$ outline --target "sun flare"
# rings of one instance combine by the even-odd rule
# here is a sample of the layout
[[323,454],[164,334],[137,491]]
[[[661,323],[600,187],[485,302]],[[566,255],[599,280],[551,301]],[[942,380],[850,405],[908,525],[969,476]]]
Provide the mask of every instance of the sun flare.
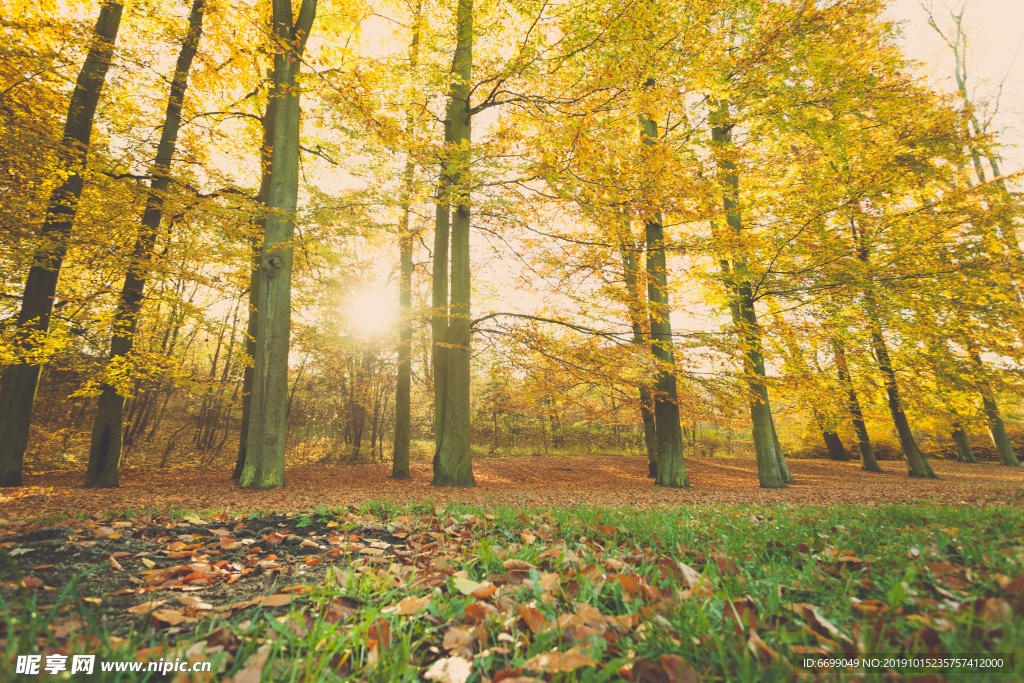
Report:
[[393,327],[397,319],[397,295],[388,288],[365,288],[352,292],[348,299],[347,316],[352,329],[360,334],[370,336],[378,335],[388,331]]

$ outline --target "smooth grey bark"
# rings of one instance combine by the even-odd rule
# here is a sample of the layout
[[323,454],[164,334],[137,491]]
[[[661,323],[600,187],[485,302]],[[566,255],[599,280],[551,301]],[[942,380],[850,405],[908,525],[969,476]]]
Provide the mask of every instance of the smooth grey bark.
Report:
[[249,291],[245,349],[249,360],[243,371],[242,394],[242,410],[239,434],[239,446],[232,478],[237,481],[241,476],[246,460],[252,402],[252,394],[256,348],[256,336],[258,328],[258,305],[260,300],[261,268],[261,245],[265,231],[267,205],[269,197],[271,176],[275,98],[271,95],[268,99],[262,122],[263,134],[261,148],[261,180],[257,198],[259,217],[256,221],[251,239],[252,261]]
[[102,5],[87,55],[77,78],[68,109],[59,156],[59,174],[66,177],[51,194],[40,236],[40,244],[35,250],[23,293],[22,304],[16,323],[18,334],[16,344],[22,360],[5,368],[0,383],[0,486],[20,486],[25,452],[27,448],[33,407],[42,367],[42,359],[32,359],[32,354],[39,351],[48,332],[59,279],[83,187],[83,178],[96,109],[110,64],[123,10],[121,3],[107,2]]
[[[190,71],[202,33],[202,25],[205,9],[205,0],[194,0],[189,14],[188,27],[176,62],[157,151],[150,173],[152,177],[145,207],[114,317],[108,365],[113,366],[131,354],[134,346],[138,317],[142,307],[154,248],[163,214],[164,199],[170,182],[170,171],[181,121],[181,114]],[[85,487],[118,487],[122,444],[125,396],[109,383],[102,384],[93,427]]]
[[[646,269],[648,288],[651,348],[656,364],[653,393],[655,433],[657,446],[657,468],[655,484],[675,488],[690,488],[685,464],[670,316],[667,269],[662,216],[660,212],[647,218],[645,225]],[[655,145],[658,137],[657,126],[648,114],[640,113],[643,143],[647,146]],[[654,80],[648,80],[644,87],[654,86]]]
[[[412,314],[413,236],[410,228],[410,204],[413,188],[415,165],[410,154],[407,158],[403,176],[403,186],[401,202],[402,216],[399,228],[400,270],[399,291],[399,343],[397,356],[395,422],[391,478],[396,479],[410,479],[409,465],[411,432],[411,372],[413,325]],[[418,66],[422,0],[416,4],[410,50],[410,68],[413,74]],[[407,129],[412,132],[414,120],[411,102],[407,120]]]
[[[630,321],[633,335],[632,343],[640,348],[646,346],[643,325],[643,292],[639,285],[637,257],[635,245],[631,242],[619,246],[624,269],[624,278],[627,296]],[[644,443],[648,459],[648,477],[656,479],[658,470],[658,451],[654,410],[654,399],[649,382],[641,382],[639,389],[640,410],[642,421]]]
[[875,458],[857,394],[853,384],[846,358],[844,344],[838,337],[831,337],[831,342],[840,384],[845,394],[845,403],[853,426],[859,452],[861,457],[862,469],[866,471],[878,472],[882,471]]
[[301,58],[316,12],[317,0],[302,0],[298,16],[294,21],[290,0],[273,0],[273,31],[277,51],[274,56],[274,93],[275,102],[271,177],[262,250],[252,395],[245,464],[238,481],[241,486],[262,489],[284,486],[288,384],[288,360],[291,318],[291,279],[295,214],[297,205],[301,111],[297,77],[301,66]]
[[985,375],[985,368],[979,352],[972,342],[968,341],[967,348],[975,368],[978,378],[978,388],[982,398],[983,408],[992,441],[1002,464],[1006,466],[1016,467],[1020,466],[1012,444],[1007,434],[994,393]]
[[[744,373],[749,394],[752,431],[760,486],[764,488],[782,488],[793,481],[781,451],[776,446],[767,386],[760,331],[745,257],[737,256],[732,264],[725,257],[720,261],[725,282],[730,292],[730,307],[744,353]],[[724,173],[723,203],[728,226],[737,236],[742,234],[743,226],[739,203],[739,181],[735,164],[728,156],[732,141],[732,126],[728,121],[728,107],[720,103],[712,123],[712,141],[720,148],[719,167]]]
[[471,462],[470,439],[471,280],[469,247],[470,225],[469,155],[472,129],[469,101],[471,93],[473,31],[473,0],[460,0],[457,11],[456,46],[453,64],[454,78],[450,87],[446,118],[446,131],[451,135],[451,148],[455,156],[447,158],[448,185],[454,209],[451,222],[450,249],[450,298],[447,323],[447,345],[444,349],[446,374],[442,409],[435,412],[442,414],[440,441],[435,458],[432,485],[446,487],[466,487],[475,486]]

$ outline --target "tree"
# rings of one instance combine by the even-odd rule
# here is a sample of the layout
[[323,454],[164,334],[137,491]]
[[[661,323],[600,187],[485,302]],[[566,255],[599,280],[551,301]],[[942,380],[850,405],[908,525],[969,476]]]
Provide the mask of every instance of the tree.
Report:
[[248,449],[249,425],[251,416],[254,369],[252,361],[255,358],[258,326],[258,308],[260,297],[262,249],[261,242],[265,233],[266,213],[272,175],[275,106],[276,98],[272,96],[267,98],[266,108],[261,119],[262,141],[260,148],[260,183],[257,199],[260,213],[258,219],[254,222],[250,246],[252,253],[252,266],[249,279],[248,312],[245,334],[246,344],[246,354],[250,360],[243,369],[242,396],[242,412],[239,433],[239,446],[232,478],[238,481],[244,468]]
[[302,56],[316,12],[317,0],[303,0],[298,15],[294,21],[290,0],[273,0],[272,34],[276,43],[274,58],[274,114],[271,177],[264,237],[261,252],[261,271],[250,419],[248,432],[246,461],[238,481],[241,486],[262,489],[284,486],[288,358],[291,320],[291,285],[294,225],[298,191],[298,173],[301,114],[298,78]]
[[[446,311],[446,320],[438,326],[433,345],[444,361],[435,364],[435,420],[437,427],[437,448],[432,486],[475,486],[471,464],[470,439],[471,276],[470,261],[470,147],[472,127],[470,106],[473,48],[473,0],[458,0],[456,23],[456,45],[445,121],[446,155],[443,179],[439,187],[438,220],[435,227],[434,276],[434,316]],[[448,207],[454,203],[450,224],[450,296],[446,282],[439,280],[445,274],[439,262],[448,256],[448,245],[437,240],[445,241]]]
[[[413,234],[410,229],[411,201],[416,166],[411,153],[407,153],[400,204],[402,215],[399,228],[400,268],[399,320],[400,320],[397,374],[396,383],[396,419],[393,452],[392,479],[409,479],[409,454],[411,435],[411,391],[413,320],[412,316]],[[420,26],[422,14],[422,0],[417,0],[414,16],[409,58],[410,71],[414,73],[418,67],[419,57]],[[413,102],[408,102],[407,131],[411,136],[414,122]]]
[[[762,488],[782,488],[792,482],[782,454],[775,445],[777,440],[772,422],[760,328],[754,306],[753,291],[748,272],[749,266],[746,257],[741,254],[732,259],[720,258],[724,282],[730,291],[730,310],[741,341],[744,357],[744,374],[750,396],[749,400],[752,432],[758,467],[759,482]],[[728,104],[721,102],[717,107],[712,124],[712,139],[718,149],[718,164],[722,177],[722,200],[726,222],[735,236],[739,237],[743,231],[743,222],[739,200],[739,180],[735,163],[730,157],[733,125],[729,120]],[[713,231],[718,232],[717,221],[713,221]]]
[[45,355],[45,339],[48,332],[57,287],[85,178],[85,168],[96,109],[110,64],[114,45],[120,25],[123,6],[116,2],[106,2],[102,5],[89,48],[71,97],[62,140],[57,176],[63,178],[50,197],[41,234],[41,243],[36,249],[22,296],[22,304],[17,320],[19,356],[17,363],[5,367],[0,385],[0,486],[21,486],[24,455],[27,447],[33,406]]
[[130,367],[138,320],[148,276],[148,271],[163,213],[164,198],[170,184],[170,171],[175,152],[188,76],[202,33],[202,23],[206,8],[205,0],[193,0],[186,33],[176,63],[156,154],[150,173],[152,178],[145,208],[114,318],[106,382],[102,385],[92,432],[92,439],[85,483],[87,487],[118,487],[125,399],[128,392],[126,366]]
[[881,471],[874,454],[856,390],[854,386],[846,358],[845,345],[841,336],[830,336],[829,340],[833,351],[839,383],[844,394],[846,408],[850,417],[856,438],[858,448],[861,458],[861,468],[866,471],[877,472]]
[[[650,313],[651,349],[657,363],[653,390],[655,431],[658,454],[656,484],[676,488],[688,488],[680,414],[672,336],[663,220],[660,211],[646,217],[645,225],[646,267]],[[647,146],[655,146],[658,136],[657,126],[648,113],[640,113],[643,143]],[[654,86],[654,80],[649,78],[644,87]]]

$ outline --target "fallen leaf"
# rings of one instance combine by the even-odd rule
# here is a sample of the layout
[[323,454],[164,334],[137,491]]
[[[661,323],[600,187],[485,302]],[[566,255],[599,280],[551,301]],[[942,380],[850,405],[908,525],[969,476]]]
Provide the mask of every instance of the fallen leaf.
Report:
[[547,626],[547,621],[541,613],[535,608],[531,606],[519,604],[517,608],[519,614],[524,621],[531,632],[536,634],[543,630]]
[[158,609],[153,611],[149,616],[153,619],[165,623],[171,626],[190,621],[196,620],[188,617],[178,610],[170,609]]
[[889,609],[888,605],[878,599],[860,600],[855,597],[851,597],[851,601],[853,609],[867,616],[872,616],[881,612],[887,611]]
[[531,569],[536,569],[536,566],[527,561],[516,559],[511,559],[503,561],[503,566],[505,570],[523,570],[527,571]]
[[462,628],[456,626],[449,629],[444,636],[442,645],[443,649],[452,654],[464,657],[468,659],[472,658],[476,644],[476,640],[469,632]]
[[632,576],[621,574],[608,576],[609,581],[614,580],[620,583],[625,593],[631,596],[638,592],[639,586],[636,580]]
[[390,624],[384,618],[377,618],[371,625],[367,632],[368,639],[376,641],[381,649],[389,648],[391,644],[391,631]]
[[256,652],[247,659],[241,670],[225,683],[260,683],[262,676],[262,671],[270,652],[271,644],[267,643],[258,648]]
[[659,662],[662,668],[666,673],[669,683],[699,683],[699,677],[696,671],[690,663],[684,660],[681,656],[672,654],[659,655]]
[[581,667],[592,666],[598,664],[591,657],[574,649],[564,652],[544,652],[532,658],[523,664],[523,669],[543,674],[552,673],[569,672]]
[[773,660],[777,660],[781,657],[778,653],[763,642],[754,629],[749,629],[748,648],[753,655],[760,661],[764,661],[763,655]]
[[124,612],[133,613],[146,613],[151,612],[167,601],[165,600],[155,600],[146,602],[127,608]]
[[464,595],[470,595],[475,591],[480,589],[484,584],[466,578],[456,577],[452,581],[453,585],[458,591]]
[[464,610],[464,615],[469,622],[476,624],[482,623],[493,615],[497,613],[497,609],[492,605],[486,603],[476,602],[467,606]]
[[1001,598],[980,598],[975,602],[974,609],[975,613],[987,621],[995,623],[999,623],[1009,621],[1013,612],[1012,608],[1008,602]]
[[752,599],[748,597],[741,600],[725,600],[723,607],[723,620],[725,626],[732,624],[737,635],[742,635],[748,628],[752,629],[757,627],[757,620],[755,614],[755,605]]
[[498,588],[489,582],[484,582],[480,587],[472,591],[470,595],[479,600],[488,598],[495,593]]
[[288,605],[292,602],[293,596],[289,594],[282,593],[279,593],[268,596],[262,600],[261,605],[265,607],[275,607]]
[[403,599],[398,603],[389,607],[383,608],[382,613],[393,613],[400,616],[411,616],[416,614],[428,605],[430,601],[430,596],[420,597],[410,596]]
[[472,670],[472,666],[471,662],[464,658],[459,656],[451,656],[449,657],[440,659],[434,662],[422,676],[427,680],[436,681],[439,683],[466,683]]

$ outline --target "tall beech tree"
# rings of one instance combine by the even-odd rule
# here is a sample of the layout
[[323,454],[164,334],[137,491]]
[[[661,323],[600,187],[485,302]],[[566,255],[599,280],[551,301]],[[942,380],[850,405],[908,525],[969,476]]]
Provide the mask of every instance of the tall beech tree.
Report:
[[[471,201],[470,150],[472,125],[470,105],[474,31],[473,0],[458,0],[456,19],[456,43],[445,120],[445,155],[438,195],[434,258],[434,314],[437,324],[433,342],[436,356],[441,362],[435,362],[435,417],[437,449],[433,462],[432,486],[463,487],[475,486],[471,463],[470,440],[471,277],[470,262],[470,229]],[[450,290],[441,264],[450,252]],[[449,240],[445,238],[451,212]],[[441,313],[445,320],[436,320]]]
[[262,248],[253,381],[245,463],[238,481],[241,486],[262,489],[284,486],[286,419],[288,391],[288,360],[291,320],[291,284],[295,215],[297,207],[301,113],[298,76],[302,62],[301,58],[316,14],[317,0],[303,0],[296,19],[289,0],[272,0],[272,33],[275,45],[274,64],[274,115],[271,176]]
[[[402,181],[400,204],[401,217],[398,229],[400,258],[399,301],[399,339],[396,377],[395,426],[393,444],[392,479],[410,479],[409,460],[412,421],[411,412],[412,356],[413,326],[412,305],[413,270],[413,233],[410,227],[412,192],[413,194],[416,166],[412,153],[408,151]],[[409,58],[410,74],[414,75],[419,65],[419,49],[422,14],[422,0],[418,0],[414,12]],[[415,121],[414,102],[408,102],[406,133],[411,136]]]
[[[656,211],[645,218],[646,269],[650,307],[651,350],[656,362],[653,392],[655,432],[658,456],[655,483],[674,488],[686,488],[690,486],[685,468],[683,437],[681,425],[670,312],[668,280],[663,219],[660,211]],[[657,125],[649,113],[641,112],[640,117],[642,139],[646,148],[657,146],[658,134]],[[653,79],[647,79],[644,89],[652,88],[655,84]]]
[[846,357],[845,344],[841,336],[830,336],[829,341],[832,348],[838,379],[844,395],[846,409],[850,417],[861,459],[861,468],[866,471],[877,472],[882,471],[876,460],[855,386],[854,386]]
[[1002,465],[1016,467],[1020,465],[1007,433],[990,383],[987,376],[987,372],[978,349],[969,339],[966,346],[975,370],[977,387],[982,398],[983,408],[990,435]]
[[[258,307],[260,300],[260,286],[262,282],[262,240],[265,229],[273,160],[272,154],[275,108],[276,98],[271,96],[267,98],[266,110],[261,118],[262,142],[260,149],[260,166],[261,180],[257,197],[259,216],[252,224],[250,247],[252,251],[252,265],[249,281],[248,310],[245,338],[246,355],[251,359],[255,359],[258,324]],[[239,433],[239,446],[232,478],[238,481],[244,469],[248,447],[249,427],[252,404],[252,392],[254,377],[254,367],[251,361],[243,369],[242,396],[242,409]]]
[[[752,433],[757,461],[759,481],[762,488],[782,488],[793,481],[783,455],[776,445],[777,439],[772,421],[760,327],[754,305],[753,290],[749,275],[749,265],[745,255],[737,254],[731,258],[720,258],[724,282],[729,290],[730,307],[743,352],[745,381],[748,388]],[[712,139],[717,151],[717,162],[722,178],[722,200],[726,223],[734,236],[739,237],[743,234],[743,221],[739,199],[739,179],[735,162],[732,158],[732,124],[726,102],[720,102],[715,109],[712,121]],[[718,220],[713,220],[714,231],[718,232]],[[724,236],[718,235],[719,240],[725,241]]]
[[206,4],[205,0],[193,0],[188,19],[188,26],[176,63],[156,154],[150,173],[151,179],[145,207],[113,321],[107,380],[102,384],[93,429],[85,485],[89,487],[116,487],[119,483],[119,466],[121,458],[125,399],[129,389],[125,386],[127,378],[117,376],[123,365],[132,363],[130,356],[134,346],[139,315],[149,274],[149,267],[163,215],[164,200],[170,184],[170,173],[177,142],[189,72],[196,53],[201,35]]
[[0,486],[21,486],[25,451],[27,447],[33,406],[45,355],[45,339],[49,329],[57,288],[85,179],[86,162],[96,109],[111,62],[114,45],[120,25],[123,7],[121,3],[105,2],[101,8],[87,55],[77,78],[70,102],[59,153],[59,164],[56,174],[62,180],[51,194],[40,236],[21,298],[22,304],[17,319],[18,362],[5,368],[0,383]]
[[[630,235],[629,239],[621,241],[620,251],[623,265],[624,283],[633,344],[641,349],[646,349],[650,346],[649,333],[645,333],[644,317],[645,297],[640,284],[638,260],[641,250]],[[648,477],[657,479],[659,455],[654,408],[655,403],[651,385],[644,378],[639,383],[639,400],[645,450],[648,460]]]

